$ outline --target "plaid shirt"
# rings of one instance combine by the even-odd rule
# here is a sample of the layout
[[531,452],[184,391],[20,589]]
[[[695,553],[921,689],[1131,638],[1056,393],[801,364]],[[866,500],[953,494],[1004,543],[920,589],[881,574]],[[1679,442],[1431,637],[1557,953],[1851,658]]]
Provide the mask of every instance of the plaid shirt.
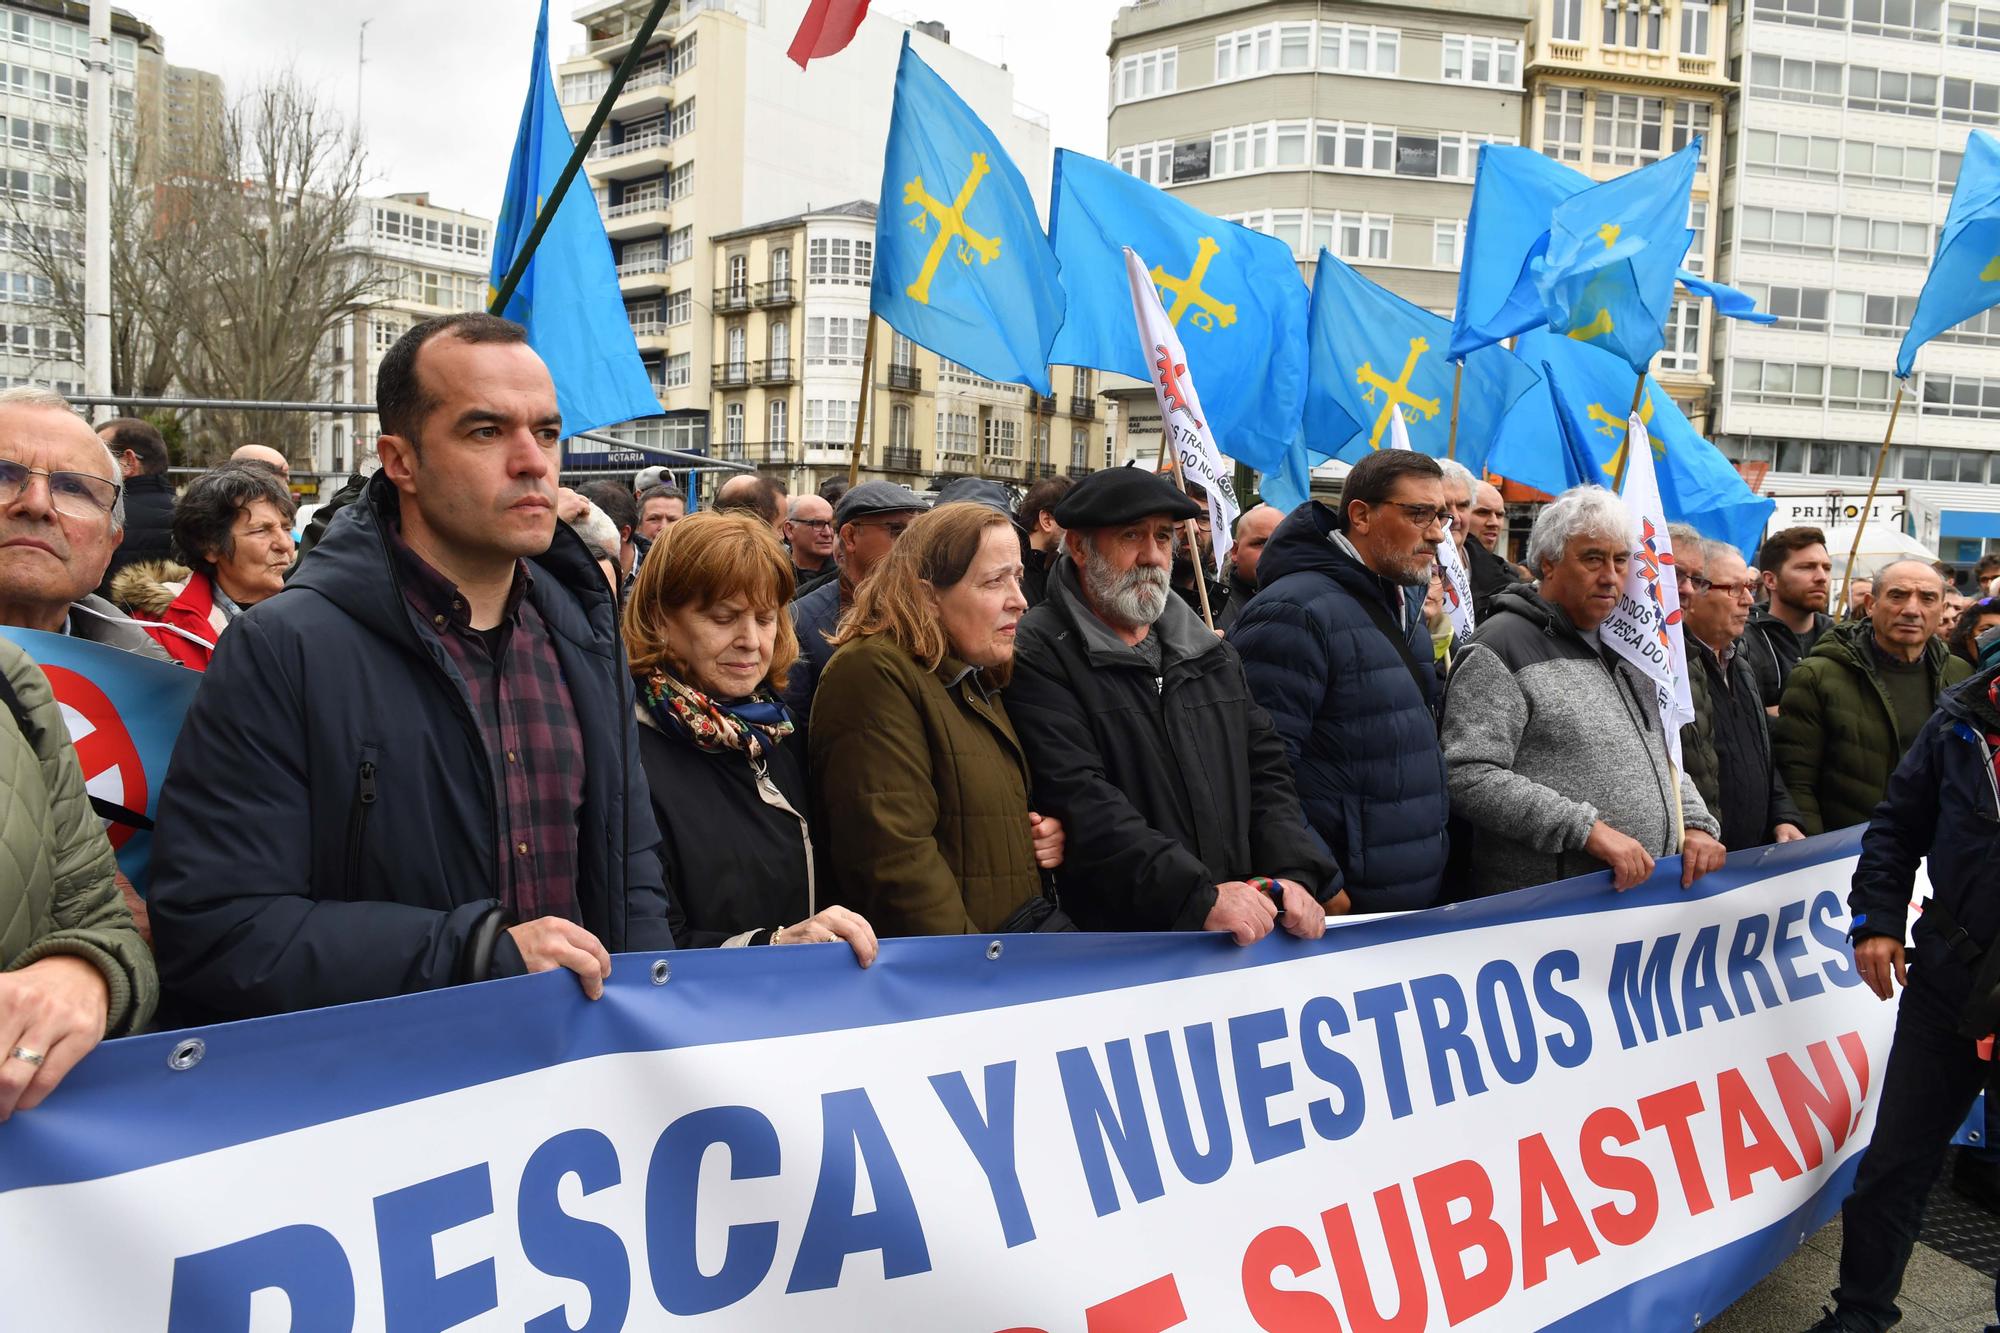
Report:
[[397,527],[390,524],[391,545],[403,594],[409,605],[432,626],[462,679],[486,749],[493,780],[501,882],[493,887],[517,922],[548,916],[579,920],[575,889],[578,866],[577,813],[583,803],[582,734],[547,626],[527,595],[533,578],[525,562],[520,562],[490,651],[487,635],[470,627],[469,604],[455,586],[404,542]]

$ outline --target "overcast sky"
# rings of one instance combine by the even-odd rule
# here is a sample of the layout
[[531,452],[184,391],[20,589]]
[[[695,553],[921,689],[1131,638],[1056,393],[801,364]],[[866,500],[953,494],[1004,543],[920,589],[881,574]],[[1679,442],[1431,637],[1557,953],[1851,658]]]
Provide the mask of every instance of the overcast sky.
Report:
[[[428,190],[436,203],[492,216],[497,207],[525,90],[538,0],[119,0],[119,4],[160,29],[169,61],[219,73],[231,95],[269,71],[292,64],[350,116],[357,102],[357,40],[367,19],[361,120],[382,192]],[[1050,115],[1053,146],[1103,153],[1107,48],[1115,0],[877,0],[871,18],[937,18],[951,30],[954,44],[1015,70],[1017,99]],[[552,0],[550,47],[558,64],[582,38],[568,0]]]

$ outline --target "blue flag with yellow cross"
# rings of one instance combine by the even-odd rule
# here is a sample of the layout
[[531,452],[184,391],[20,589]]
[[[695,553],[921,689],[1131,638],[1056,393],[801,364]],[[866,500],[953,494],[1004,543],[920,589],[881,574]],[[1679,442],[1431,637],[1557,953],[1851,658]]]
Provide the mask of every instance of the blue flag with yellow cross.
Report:
[[[592,192],[580,178],[572,181],[501,315],[525,326],[530,344],[546,364],[556,389],[563,436],[660,413],[661,406],[640,356],[626,312],[609,244]],[[548,57],[547,2],[543,0],[534,44],[530,83],[495,231],[490,279],[496,295],[575,147],[562,113]]]
[[906,34],[898,67],[878,214],[871,304],[874,313],[911,340],[994,381],[1023,384],[1049,395],[1050,347],[1063,320],[1064,300],[1058,265],[1026,182],[991,130],[911,48]]
[[[1324,249],[1320,252],[1309,312],[1309,386],[1304,416],[1309,450],[1315,455],[1353,462],[1389,444],[1392,415],[1402,416],[1412,449],[1437,457],[1447,456],[1455,368],[1447,358],[1452,323],[1379,286]],[[1537,374],[1504,347],[1490,346],[1474,350],[1466,359],[1454,456],[1476,472],[1483,469],[1489,444],[1508,408],[1535,384]]]
[[1149,379],[1152,367],[1135,329],[1123,249],[1128,246],[1146,260],[1168,318],[1182,340],[1190,376],[1211,389],[1204,401],[1209,426],[1221,452],[1267,474],[1286,477],[1286,454],[1296,439],[1307,379],[1305,341],[1308,292],[1287,242],[1214,217],[1102,160],[1058,149],[1051,198],[1050,238],[1061,268],[1068,309],[1050,360]]
[[1939,243],[1906,334],[1898,350],[1896,376],[1908,379],[1919,347],[1934,336],[2000,302],[2000,142],[1984,131],[1971,131]]
[[[1636,382],[1629,366],[1618,356],[1544,329],[1521,334],[1515,354],[1541,371],[1541,380],[1510,412],[1486,461],[1489,471],[1552,495],[1584,482],[1614,489],[1623,473],[1625,440]],[[1638,411],[1649,433],[1661,495],[1668,520],[1688,522],[1708,538],[1729,542],[1749,557],[1755,550],[1776,503],[1753,492],[1739,472],[1712,443],[1700,436],[1673,400],[1650,376]]]
[[1678,271],[1694,235],[1688,225],[1690,190],[1698,159],[1700,138],[1662,160],[1565,198],[1553,211],[1546,248],[1530,265],[1549,329],[1616,354],[1640,374],[1665,344],[1665,326],[1672,304]]

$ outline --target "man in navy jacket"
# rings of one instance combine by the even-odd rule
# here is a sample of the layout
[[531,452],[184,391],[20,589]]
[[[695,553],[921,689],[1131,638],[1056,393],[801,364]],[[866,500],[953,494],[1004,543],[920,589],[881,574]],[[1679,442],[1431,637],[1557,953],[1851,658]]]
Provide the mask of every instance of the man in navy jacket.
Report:
[[1309,501],[1282,521],[1259,560],[1260,590],[1230,632],[1257,703],[1269,713],[1289,755],[1306,819],[1340,865],[1352,911],[1418,910],[1437,902],[1446,861],[1446,771],[1434,720],[1439,686],[1422,605],[1449,510],[1442,473],[1435,459],[1407,450],[1381,450],[1358,463],[1343,484],[1341,514]]
[[478,313],[423,322],[386,355],[378,377],[382,469],[334,523],[286,589],[239,618],[220,643],[176,745],[157,821],[152,902],[154,940],[173,1019],[212,1022],[375,998],[500,976],[566,967],[595,999],[617,952],[673,948],[615,601],[579,539],[555,518],[560,420],[552,379],[517,325]]

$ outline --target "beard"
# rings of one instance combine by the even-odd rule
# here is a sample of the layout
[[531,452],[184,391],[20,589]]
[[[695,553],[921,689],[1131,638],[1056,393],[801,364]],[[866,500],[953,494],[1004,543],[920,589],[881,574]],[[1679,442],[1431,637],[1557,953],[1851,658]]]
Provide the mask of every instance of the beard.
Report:
[[1434,550],[1428,548],[1424,551],[1398,560],[1386,574],[1392,581],[1401,585],[1411,587],[1428,585],[1438,566],[1437,558]]
[[1168,571],[1153,567],[1138,567],[1118,572],[1087,543],[1086,556],[1081,568],[1083,586],[1091,602],[1106,619],[1121,627],[1134,629],[1151,626],[1163,613],[1171,592]]

